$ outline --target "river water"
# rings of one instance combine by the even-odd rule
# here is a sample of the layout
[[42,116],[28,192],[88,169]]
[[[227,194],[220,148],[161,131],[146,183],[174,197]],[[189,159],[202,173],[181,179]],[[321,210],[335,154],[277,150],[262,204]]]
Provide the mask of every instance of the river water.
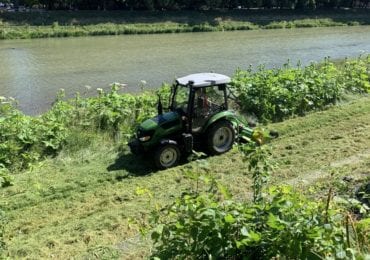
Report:
[[19,100],[19,108],[28,114],[38,114],[50,107],[58,90],[63,87],[70,98],[77,91],[84,95],[92,95],[96,93],[96,88],[108,89],[111,82],[127,83],[126,92],[137,92],[143,88],[156,88],[163,82],[171,82],[177,77],[196,72],[215,72],[232,75],[237,68],[246,68],[251,64],[255,66],[264,63],[267,67],[280,66],[289,59],[294,64],[299,60],[304,64],[314,61],[319,61],[328,56],[334,59],[357,56],[363,53],[370,53],[370,26],[361,26],[357,27],[344,27],[268,30],[225,32],[147,35],[130,35],[97,37],[63,38],[0,41],[0,96],[11,96]]

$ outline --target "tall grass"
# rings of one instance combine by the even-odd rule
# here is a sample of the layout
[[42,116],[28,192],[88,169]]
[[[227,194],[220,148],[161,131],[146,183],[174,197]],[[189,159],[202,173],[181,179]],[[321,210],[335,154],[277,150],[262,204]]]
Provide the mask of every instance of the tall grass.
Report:
[[355,25],[370,24],[369,16],[364,12],[345,12],[341,11],[335,12],[298,14],[294,13],[269,11],[245,12],[230,11],[226,12],[169,12],[165,13],[155,12],[68,12],[56,11],[37,14],[31,13],[5,13],[0,15],[4,17],[0,23],[0,39],[18,39],[37,38],[60,37],[71,37],[105,35],[140,34],[167,33],[202,32],[239,30],[272,29],[310,27],[349,26]]
[[262,121],[280,121],[288,117],[296,115],[303,115],[310,111],[317,110],[321,110],[330,105],[334,105],[343,98],[344,94],[348,92],[355,93],[366,93],[370,92],[370,56],[364,59],[359,58],[353,61],[346,61],[342,64],[335,65],[327,59],[323,63],[317,64],[313,63],[303,68],[299,65],[295,68],[288,63],[281,68],[267,70],[261,65],[255,73],[250,67],[248,70],[238,70],[233,79],[232,87],[238,98],[242,110],[253,113]]

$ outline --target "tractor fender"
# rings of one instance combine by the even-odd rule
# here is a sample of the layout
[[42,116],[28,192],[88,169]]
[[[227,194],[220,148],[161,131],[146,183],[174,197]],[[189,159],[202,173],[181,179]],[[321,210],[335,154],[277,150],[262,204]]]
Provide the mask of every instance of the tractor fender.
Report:
[[170,144],[177,145],[178,144],[175,140],[167,139],[163,139],[160,141],[160,145]]
[[225,111],[218,113],[212,116],[207,122],[205,126],[202,131],[202,133],[206,132],[210,125],[211,125],[217,121],[222,119],[226,119],[230,121],[232,121],[236,116],[234,112],[232,111]]

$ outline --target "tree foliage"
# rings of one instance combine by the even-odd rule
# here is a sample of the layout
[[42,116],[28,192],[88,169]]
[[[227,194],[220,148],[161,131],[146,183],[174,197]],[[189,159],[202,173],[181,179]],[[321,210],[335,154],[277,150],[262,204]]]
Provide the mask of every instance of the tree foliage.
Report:
[[67,10],[75,9],[84,10],[116,10],[120,9],[127,10],[202,10],[227,9],[240,9],[259,8],[270,9],[274,8],[283,9],[296,9],[300,10],[322,8],[355,7],[367,7],[369,1],[367,0],[356,1],[346,0],[13,0],[17,5],[22,4],[27,6],[40,5],[49,10],[56,10],[54,9]]

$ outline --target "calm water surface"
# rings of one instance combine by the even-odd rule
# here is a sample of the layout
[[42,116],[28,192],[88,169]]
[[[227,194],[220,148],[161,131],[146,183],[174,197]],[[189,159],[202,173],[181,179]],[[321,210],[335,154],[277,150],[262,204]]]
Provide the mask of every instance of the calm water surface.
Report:
[[[309,62],[322,60],[326,55],[335,59],[354,56],[364,53],[370,53],[370,26],[350,27],[250,31],[176,34],[115,36],[109,37],[64,38],[0,41],[0,96],[12,96],[19,100],[21,109],[28,114],[37,114],[46,110],[54,100],[56,92],[61,88],[65,89],[68,96],[72,96],[77,91],[86,95],[93,95],[98,87],[107,89],[112,81],[129,84],[125,91],[132,92],[140,91],[140,81],[145,79],[147,88],[156,88],[163,82],[172,82],[174,78],[191,73],[212,71],[225,74],[232,75],[237,68],[247,68],[250,64],[257,65],[263,63],[268,67],[279,66],[289,58],[294,63],[300,59],[304,65]],[[90,91],[84,86],[91,86]]]

